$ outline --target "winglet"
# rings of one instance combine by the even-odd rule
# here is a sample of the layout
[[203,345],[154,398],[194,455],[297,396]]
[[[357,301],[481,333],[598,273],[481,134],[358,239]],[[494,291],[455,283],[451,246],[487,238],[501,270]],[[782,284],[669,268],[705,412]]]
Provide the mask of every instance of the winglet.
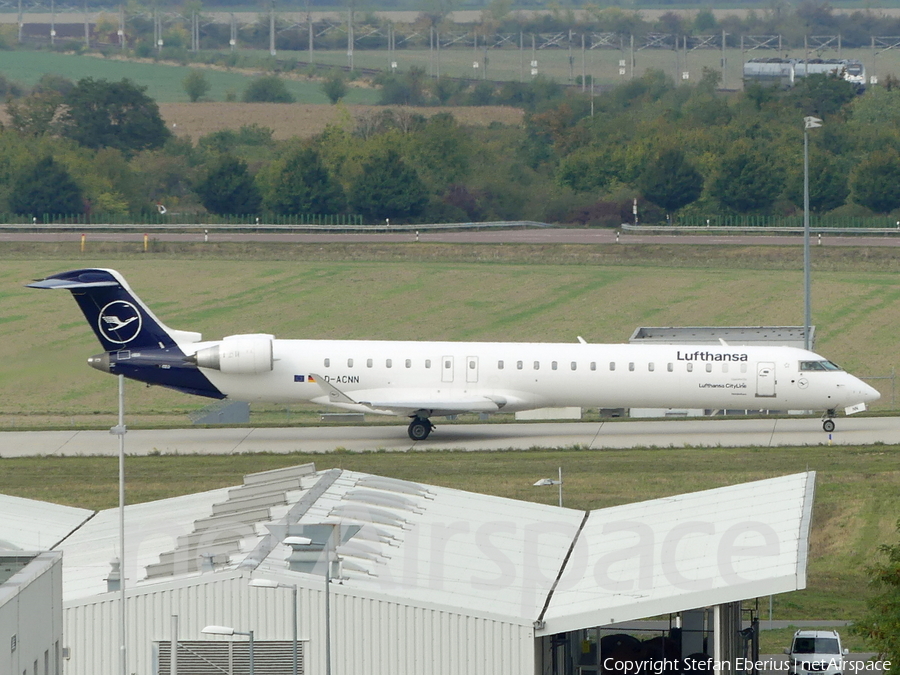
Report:
[[313,379],[328,396],[331,403],[338,403],[354,405],[358,405],[358,402],[349,397],[338,389],[319,374],[314,373],[310,373]]

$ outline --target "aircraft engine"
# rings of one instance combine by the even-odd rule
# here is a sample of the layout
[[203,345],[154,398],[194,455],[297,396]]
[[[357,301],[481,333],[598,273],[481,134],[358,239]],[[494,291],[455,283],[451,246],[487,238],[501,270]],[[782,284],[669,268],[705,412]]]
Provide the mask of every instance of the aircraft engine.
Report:
[[220,344],[198,351],[191,360],[196,362],[199,367],[219,370],[225,374],[239,374],[244,375],[259,374],[272,371],[274,362],[273,349],[273,335],[237,335],[224,338]]

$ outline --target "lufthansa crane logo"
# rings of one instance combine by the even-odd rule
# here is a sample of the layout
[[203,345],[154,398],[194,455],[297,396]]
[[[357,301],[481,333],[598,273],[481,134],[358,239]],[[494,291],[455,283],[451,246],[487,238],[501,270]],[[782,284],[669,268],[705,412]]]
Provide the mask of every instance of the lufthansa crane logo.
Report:
[[135,339],[140,332],[142,324],[140,312],[132,303],[121,300],[117,300],[107,304],[100,312],[98,322],[99,331],[109,341],[116,344],[125,344]]

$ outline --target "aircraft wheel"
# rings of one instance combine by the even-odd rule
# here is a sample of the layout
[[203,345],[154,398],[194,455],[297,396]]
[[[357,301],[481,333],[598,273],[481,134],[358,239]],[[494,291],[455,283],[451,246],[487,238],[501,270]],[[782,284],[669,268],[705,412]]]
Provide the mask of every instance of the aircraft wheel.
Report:
[[431,431],[434,427],[428,418],[415,418],[410,424],[408,428],[408,436],[414,441],[421,441],[427,439]]
[[833,420],[828,419],[823,422],[823,427],[824,431],[829,433],[833,432],[835,428],[835,424]]

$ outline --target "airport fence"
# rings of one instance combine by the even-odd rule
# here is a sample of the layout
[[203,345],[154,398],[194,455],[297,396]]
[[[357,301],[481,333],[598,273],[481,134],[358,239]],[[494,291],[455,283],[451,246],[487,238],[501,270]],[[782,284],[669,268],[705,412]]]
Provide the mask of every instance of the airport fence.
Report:
[[19,229],[52,227],[73,229],[98,227],[105,228],[138,228],[142,227],[157,228],[182,227],[221,227],[252,228],[265,226],[276,227],[321,226],[363,226],[363,216],[356,214],[300,214],[284,216],[269,214],[262,216],[256,214],[246,215],[217,216],[213,214],[175,213],[163,209],[159,212],[138,215],[124,214],[98,214],[44,215],[40,217],[26,216],[19,214],[0,214],[0,229]]
[[345,216],[257,218],[234,218],[230,219],[197,217],[170,219],[150,217],[123,222],[93,218],[88,222],[75,218],[43,223],[35,221],[21,222],[4,221],[0,214],[0,231],[45,233],[62,232],[145,232],[206,230],[211,231],[255,232],[274,231],[284,232],[379,233],[425,231],[518,229],[551,228],[550,224],[533,221],[509,221],[442,223],[409,223],[399,224],[388,221],[377,224],[363,224],[360,216]]
[[[792,230],[803,229],[804,221],[802,214],[789,216],[744,215],[687,216],[679,217],[676,222],[676,227],[697,229],[706,228],[717,228],[773,230],[786,229]],[[810,215],[810,228],[818,231],[841,230],[895,230],[900,233],[900,220],[889,216],[854,217],[846,216]]]

